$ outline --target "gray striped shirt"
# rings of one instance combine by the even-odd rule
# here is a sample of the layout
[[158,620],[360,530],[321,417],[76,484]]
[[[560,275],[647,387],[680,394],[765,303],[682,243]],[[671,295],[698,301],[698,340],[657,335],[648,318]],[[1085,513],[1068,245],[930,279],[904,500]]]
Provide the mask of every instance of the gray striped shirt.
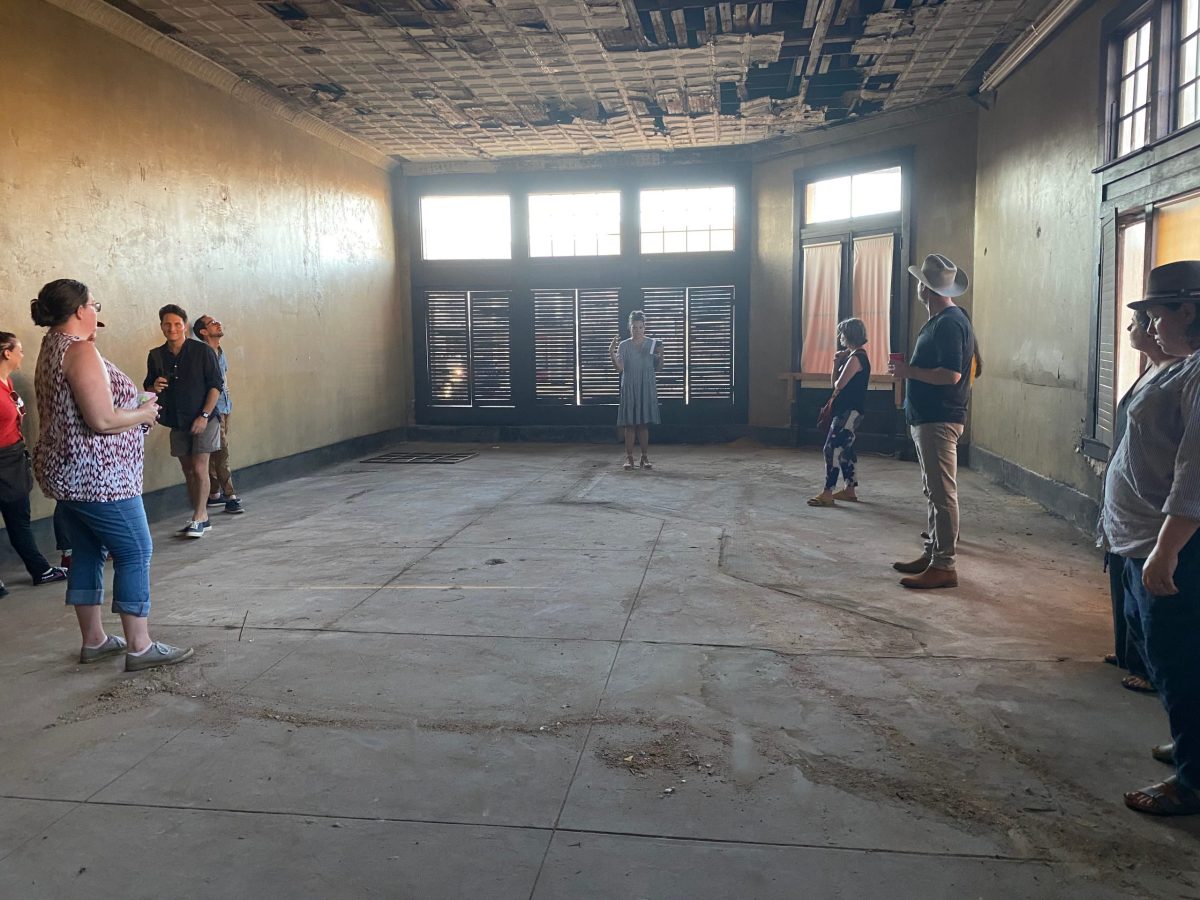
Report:
[[1152,377],[1130,402],[1127,431],[1107,469],[1102,527],[1113,552],[1127,557],[1144,558],[1150,554],[1167,514],[1200,519],[1200,352],[1195,352],[1180,364]]

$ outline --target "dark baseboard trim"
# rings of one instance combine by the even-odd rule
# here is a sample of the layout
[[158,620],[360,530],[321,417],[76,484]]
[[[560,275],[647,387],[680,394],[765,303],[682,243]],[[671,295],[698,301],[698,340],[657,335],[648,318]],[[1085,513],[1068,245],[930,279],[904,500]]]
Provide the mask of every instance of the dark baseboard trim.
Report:
[[[407,428],[399,428],[358,437],[239,469],[233,468],[234,481],[240,497],[258,488],[309,474],[320,469],[407,440]],[[187,515],[188,503],[185,485],[178,484],[143,494],[143,501],[148,519],[153,522],[172,517],[177,518],[182,526]],[[34,537],[51,563],[57,565],[58,553],[52,552],[55,546],[51,517],[47,516],[31,523]],[[4,536],[0,541],[0,565],[6,573],[22,570],[23,565]]]
[[1093,534],[1100,509],[1097,500],[1071,487],[1024,468],[981,447],[974,446],[971,457],[971,467],[997,483],[1029,498],[1043,506],[1047,511],[1068,521],[1086,534]]
[[[523,426],[461,425],[414,425],[406,429],[408,440],[417,441],[455,443],[497,443],[520,442],[617,444],[623,439],[616,425],[527,425]],[[693,444],[726,443],[745,438],[751,438],[769,446],[792,446],[791,430],[785,427],[738,425],[693,425],[672,424],[651,426],[651,444]]]

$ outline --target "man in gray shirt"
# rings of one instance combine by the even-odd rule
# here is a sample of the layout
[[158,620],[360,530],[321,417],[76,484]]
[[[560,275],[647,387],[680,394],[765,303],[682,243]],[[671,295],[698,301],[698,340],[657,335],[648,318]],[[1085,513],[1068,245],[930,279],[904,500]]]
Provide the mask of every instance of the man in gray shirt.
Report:
[[1145,298],[1128,305],[1150,314],[1150,333],[1166,353],[1185,358],[1183,363],[1155,376],[1130,403],[1127,430],[1107,471],[1102,526],[1112,550],[1126,558],[1124,577],[1127,609],[1153,684],[1157,687],[1168,714],[1173,744],[1155,749],[1157,758],[1173,760],[1177,774],[1163,781],[1125,794],[1125,804],[1136,811],[1162,816],[1200,814],[1200,655],[1196,648],[1200,638],[1200,261],[1183,261],[1152,269]]

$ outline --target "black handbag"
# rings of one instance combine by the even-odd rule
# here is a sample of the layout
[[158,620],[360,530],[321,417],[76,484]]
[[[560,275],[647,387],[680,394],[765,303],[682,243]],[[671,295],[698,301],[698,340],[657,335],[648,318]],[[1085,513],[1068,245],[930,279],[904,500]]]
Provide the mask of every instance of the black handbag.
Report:
[[28,496],[32,490],[34,481],[30,456],[23,441],[19,441],[8,447],[0,449],[0,502],[13,502]]

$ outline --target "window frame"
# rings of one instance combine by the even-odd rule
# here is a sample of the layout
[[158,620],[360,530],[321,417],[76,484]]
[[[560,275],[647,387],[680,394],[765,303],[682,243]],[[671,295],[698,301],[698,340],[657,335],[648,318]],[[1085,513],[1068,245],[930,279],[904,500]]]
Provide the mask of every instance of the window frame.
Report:
[[1111,449],[1107,433],[1112,423],[1103,421],[1101,405],[1102,383],[1107,379],[1115,382],[1115,371],[1110,371],[1102,364],[1106,340],[1123,340],[1123,333],[1106,334],[1106,323],[1116,323],[1119,312],[1116,308],[1117,223],[1143,214],[1149,222],[1144,251],[1147,259],[1154,259],[1155,238],[1154,215],[1157,209],[1196,192],[1200,177],[1200,123],[1177,131],[1125,157],[1105,164],[1094,170],[1097,181],[1097,196],[1094,239],[1098,248],[1090,326],[1086,414],[1079,449],[1087,457],[1101,461],[1107,460]]
[[[791,364],[792,371],[799,371],[803,349],[803,316],[804,246],[810,243],[842,241],[842,272],[851,272],[854,239],[893,232],[893,300],[890,315],[891,347],[908,347],[908,311],[912,297],[911,288],[902,276],[910,244],[911,216],[911,181],[915,154],[912,147],[884,155],[864,157],[832,165],[795,171],[795,198],[797,222],[793,252],[793,334]],[[901,173],[901,208],[896,212],[810,224],[805,224],[806,187],[813,182],[871,172],[899,166]],[[839,319],[851,316],[853,299],[848,277],[840,282]]]
[[[1181,131],[1200,126],[1200,120],[1180,128],[1177,123],[1178,90],[1176,86],[1181,45],[1178,34],[1179,0],[1128,0],[1106,15],[1102,23],[1102,58],[1103,148],[1101,157],[1107,165],[1136,156]],[[1148,131],[1146,144],[1118,156],[1120,109],[1121,51],[1124,38],[1148,19],[1151,24],[1151,57],[1150,62]]]
[[[512,217],[512,258],[507,260],[424,260],[417,240],[410,242],[411,325],[414,336],[411,370],[414,381],[414,420],[420,425],[612,426],[616,402],[576,405],[537,403],[533,293],[535,289],[619,290],[621,336],[625,338],[627,313],[640,307],[643,288],[732,286],[734,290],[733,331],[733,395],[731,401],[695,399],[688,403],[665,400],[660,403],[664,425],[744,425],[748,421],[751,165],[743,160],[724,163],[697,163],[666,170],[655,167],[451,175],[406,176],[400,187],[407,196],[405,207],[409,234],[420,235],[420,199],[427,195],[509,194]],[[508,291],[511,299],[512,408],[437,407],[430,402],[427,346],[425,339],[426,293],[430,291]],[[640,190],[730,186],[735,188],[734,250],[652,254],[640,253]],[[621,201],[621,254],[608,256],[534,257],[529,254],[529,194],[593,192],[620,191]]]

